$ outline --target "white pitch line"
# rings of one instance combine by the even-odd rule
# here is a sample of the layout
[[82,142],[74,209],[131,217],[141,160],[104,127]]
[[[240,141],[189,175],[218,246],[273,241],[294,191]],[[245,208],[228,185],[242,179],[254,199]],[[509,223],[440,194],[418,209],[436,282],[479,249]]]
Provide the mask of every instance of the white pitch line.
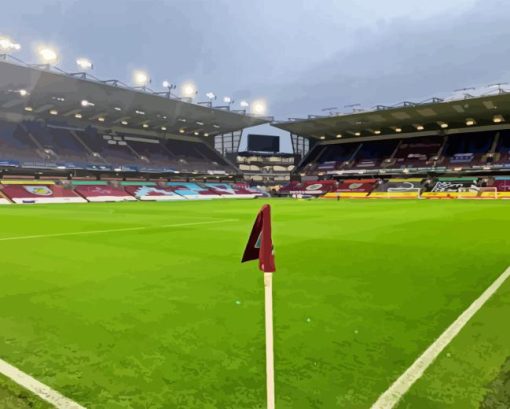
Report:
[[146,230],[162,228],[181,227],[188,226],[212,224],[223,223],[238,221],[238,219],[224,219],[220,220],[208,221],[200,222],[196,222],[172,224],[134,227],[103,230],[94,230],[75,232],[60,233],[40,235],[16,236],[0,238],[0,241],[27,240],[43,238],[47,238],[71,236],[93,234],[98,234],[118,232],[133,231]]
[[[3,360],[0,358],[0,373],[44,400],[52,404],[58,409],[87,409],[64,396]],[[169,224],[157,226],[124,228],[120,229],[96,230],[78,232],[62,233],[42,235],[20,236],[14,237],[0,238],[0,241],[17,240],[23,240],[69,236],[80,235],[109,233],[116,232],[145,230],[159,228],[165,228],[212,224],[232,222],[237,221],[237,219],[224,219],[211,221]]]
[[373,409],[389,409],[394,407],[402,397],[422,375],[443,350],[455,337],[468,322],[495,293],[508,278],[510,275],[510,267],[509,267],[453,322],[415,361],[378,399],[371,407]]
[[58,409],[86,409],[86,408],[68,398],[32,377],[6,362],[0,359],[0,373],[7,377],[19,385],[30,391],[45,401],[51,404]]

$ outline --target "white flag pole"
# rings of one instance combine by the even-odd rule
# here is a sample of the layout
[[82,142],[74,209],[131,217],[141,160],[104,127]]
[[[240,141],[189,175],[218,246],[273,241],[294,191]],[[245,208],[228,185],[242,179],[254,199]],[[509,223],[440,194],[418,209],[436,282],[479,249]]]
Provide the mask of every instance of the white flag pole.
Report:
[[265,303],[265,323],[266,345],[266,361],[267,405],[267,409],[275,409],[275,394],[274,371],[274,359],[273,336],[273,317],[272,294],[272,273],[264,273]]

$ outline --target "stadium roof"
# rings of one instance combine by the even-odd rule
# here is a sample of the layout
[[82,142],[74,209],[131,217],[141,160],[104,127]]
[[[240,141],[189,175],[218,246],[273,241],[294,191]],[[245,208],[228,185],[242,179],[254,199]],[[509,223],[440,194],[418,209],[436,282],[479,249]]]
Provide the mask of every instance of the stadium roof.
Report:
[[501,125],[510,120],[510,93],[500,92],[499,94],[479,97],[472,97],[459,100],[447,101],[435,99],[431,102],[421,103],[420,104],[407,102],[398,107],[390,107],[378,106],[376,110],[331,116],[315,117],[308,119],[297,119],[272,124],[279,128],[301,136],[323,139],[351,138],[406,133],[413,133],[427,131],[444,131],[451,129],[478,127],[488,125]]
[[54,120],[62,119],[86,126],[92,121],[103,127],[122,127],[184,135],[207,136],[232,132],[269,122],[266,118],[252,116],[242,113],[190,103],[176,98],[172,98],[169,94],[161,95],[134,89],[116,81],[100,81],[88,79],[83,73],[73,74],[52,71],[46,66],[27,66],[0,60],[0,109],[5,112],[36,116]]

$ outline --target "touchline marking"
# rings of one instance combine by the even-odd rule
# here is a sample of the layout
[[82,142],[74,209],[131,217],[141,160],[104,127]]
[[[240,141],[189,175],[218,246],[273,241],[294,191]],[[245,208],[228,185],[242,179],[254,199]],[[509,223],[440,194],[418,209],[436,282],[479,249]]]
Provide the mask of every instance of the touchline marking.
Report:
[[378,399],[371,407],[373,409],[389,409],[394,407],[402,397],[423,374],[425,371],[444,349],[455,337],[468,322],[495,293],[508,278],[510,275],[510,267],[509,267],[453,322],[415,361]]
[[146,230],[162,228],[180,227],[198,225],[225,223],[231,222],[238,221],[238,219],[225,219],[221,220],[208,221],[200,222],[196,222],[173,224],[146,226],[135,227],[115,229],[101,230],[95,230],[76,232],[59,233],[51,234],[40,235],[18,236],[0,238],[0,241],[26,240],[42,238],[47,238],[71,236],[93,234],[98,234],[118,232]]
[[51,404],[58,409],[86,409],[86,408],[64,396],[51,388],[6,362],[0,359],[0,373],[26,389],[30,391],[42,399]]

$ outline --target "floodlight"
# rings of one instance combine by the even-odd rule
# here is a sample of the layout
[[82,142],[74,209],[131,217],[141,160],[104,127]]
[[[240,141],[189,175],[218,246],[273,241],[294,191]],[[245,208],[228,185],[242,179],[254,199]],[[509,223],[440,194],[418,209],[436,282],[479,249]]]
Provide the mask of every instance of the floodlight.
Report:
[[97,118],[99,122],[104,122],[105,120],[105,118],[103,117],[99,117]]
[[231,97],[226,96],[226,97],[223,98],[224,103],[229,104],[231,104],[233,101]]
[[20,96],[24,97],[28,95],[28,91],[27,91],[24,89],[20,89],[18,92]]
[[58,111],[53,109],[48,112],[52,115],[58,115]]
[[40,58],[43,62],[48,64],[57,62],[58,58],[58,55],[56,51],[51,48],[47,47],[40,47],[38,50],[38,54]]
[[337,133],[336,138],[342,138],[342,134],[338,134]]
[[424,130],[424,126],[419,124],[414,126],[417,127],[415,128],[419,131],[420,131]]
[[166,80],[162,82],[162,86],[165,88],[170,88],[172,84],[168,81]]
[[470,118],[466,120],[466,125],[468,126],[472,126],[476,124],[476,121],[474,119]]
[[75,118],[80,119],[82,118],[82,114],[78,113],[76,115],[75,113]]
[[81,106],[84,107],[90,107],[95,105],[91,102],[87,100],[82,100],[81,102]]
[[208,92],[207,94],[206,92],[206,97],[211,100],[216,99],[216,95],[212,92]]
[[32,112],[33,110],[33,108],[29,106],[27,106],[23,109],[28,112]]
[[249,103],[247,101],[243,100],[240,102],[240,106],[244,108],[248,108],[249,107]]
[[257,115],[263,115],[266,113],[267,109],[267,108],[266,104],[264,100],[257,100],[259,101],[254,101],[252,104],[252,112]]
[[398,127],[396,127],[395,130],[395,132],[399,133],[402,132],[402,128]]
[[83,70],[91,70],[93,67],[93,65],[91,61],[86,58],[80,58],[76,60],[76,62],[77,66]]
[[185,134],[185,130],[181,128],[180,130],[179,128],[179,133],[183,134],[184,132]]
[[162,126],[161,129],[162,131],[166,131],[168,129],[164,126]]
[[21,48],[20,44],[16,43],[13,42],[10,38],[6,37],[0,37],[0,51],[6,52],[11,51],[17,51],[21,49]]
[[444,122],[440,122],[439,124],[441,128],[445,129],[448,128],[448,123]]
[[194,84],[190,82],[183,84],[182,89],[182,95],[185,97],[192,97],[197,93],[196,88]]
[[128,125],[128,122],[126,120],[122,120],[121,123],[123,125]]
[[361,136],[361,132],[357,131],[359,132],[355,132],[355,136]]
[[500,123],[504,121],[504,119],[502,115],[495,115],[493,118],[493,122],[496,123]]
[[381,133],[381,131],[379,130],[375,130],[374,133],[376,135],[380,135]]
[[143,71],[139,70],[137,70],[133,72],[133,81],[135,85],[140,86],[145,86],[149,84],[150,83],[150,79],[147,73]]
[[148,128],[150,126],[146,123],[145,123],[141,126],[144,128]]

